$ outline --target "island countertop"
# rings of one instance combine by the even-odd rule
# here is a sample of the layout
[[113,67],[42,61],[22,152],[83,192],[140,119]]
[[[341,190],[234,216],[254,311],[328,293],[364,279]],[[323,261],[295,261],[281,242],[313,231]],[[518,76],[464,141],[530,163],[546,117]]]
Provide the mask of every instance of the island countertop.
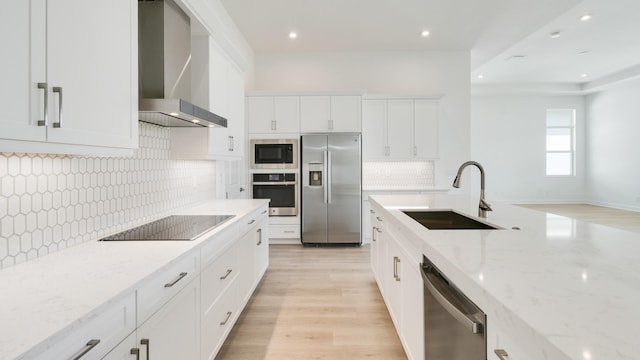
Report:
[[478,198],[461,195],[371,195],[370,201],[388,213],[386,219],[401,231],[403,238],[422,249],[423,254],[416,254],[415,261],[419,261],[424,253],[457,286],[487,314],[489,328],[493,319],[508,324],[513,338],[524,344],[530,359],[562,360],[567,359],[591,360],[602,359],[640,359],[640,260],[640,234],[510,205],[491,202],[494,211],[488,213],[487,222],[499,226],[502,230],[428,230],[403,213],[401,209],[453,209],[473,217],[477,216]]

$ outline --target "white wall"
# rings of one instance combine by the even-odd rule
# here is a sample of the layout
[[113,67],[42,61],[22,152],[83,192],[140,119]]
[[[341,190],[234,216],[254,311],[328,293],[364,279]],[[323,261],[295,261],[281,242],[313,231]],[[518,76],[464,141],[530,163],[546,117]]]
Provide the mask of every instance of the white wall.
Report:
[[[514,203],[579,202],[583,201],[585,176],[585,149],[584,145],[585,131],[584,96],[518,95],[489,95],[472,95],[471,106],[471,157],[482,164],[486,173],[486,197],[490,202],[492,199]],[[550,108],[575,108],[577,116],[577,154],[577,173],[575,177],[549,177],[545,175],[546,111]]]
[[640,210],[640,147],[639,143],[640,129],[640,80],[636,79],[616,85],[602,92],[587,96],[587,144],[588,164],[586,188],[586,197],[589,202],[602,205],[636,210]]
[[330,53],[256,53],[255,57],[252,90],[282,91],[362,90],[369,93],[396,94],[442,94],[440,116],[440,161],[436,163],[436,185],[449,186],[459,165],[470,157],[469,109],[470,95],[470,77],[469,52],[429,52],[415,51],[411,52],[352,52]]

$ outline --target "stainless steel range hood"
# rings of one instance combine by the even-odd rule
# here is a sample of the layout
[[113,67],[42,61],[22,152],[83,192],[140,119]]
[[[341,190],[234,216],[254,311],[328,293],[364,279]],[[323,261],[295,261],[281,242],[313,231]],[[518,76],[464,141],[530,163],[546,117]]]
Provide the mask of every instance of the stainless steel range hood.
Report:
[[190,103],[191,83],[190,77],[191,45],[190,18],[171,0],[138,0],[139,33],[139,120],[145,122],[168,127],[227,127],[228,120],[207,110]]

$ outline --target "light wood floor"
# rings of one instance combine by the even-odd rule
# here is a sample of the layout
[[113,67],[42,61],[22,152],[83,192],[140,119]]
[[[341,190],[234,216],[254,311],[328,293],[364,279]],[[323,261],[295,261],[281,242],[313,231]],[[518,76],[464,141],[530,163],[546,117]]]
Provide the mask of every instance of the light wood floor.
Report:
[[598,206],[583,204],[521,204],[520,206],[578,219],[579,220],[605,225],[626,230],[640,233],[640,212],[628,211]]
[[236,360],[271,359],[275,360],[300,359],[383,359],[387,360],[406,359],[405,355],[370,269],[369,246],[355,247],[304,247],[300,245],[271,245],[270,250],[270,265],[261,284],[254,294],[226,341],[216,359]]

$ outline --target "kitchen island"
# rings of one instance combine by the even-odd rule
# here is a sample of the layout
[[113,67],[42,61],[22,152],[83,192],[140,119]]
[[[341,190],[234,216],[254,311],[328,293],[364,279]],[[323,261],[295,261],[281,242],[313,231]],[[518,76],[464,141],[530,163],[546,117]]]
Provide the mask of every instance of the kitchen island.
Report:
[[[183,215],[234,215],[234,217],[191,241],[119,241],[101,242],[97,239],[0,271],[0,359],[49,359],[70,358],[67,351],[82,350],[85,342],[93,337],[83,340],[81,346],[70,341],[78,335],[93,336],[91,330],[101,331],[105,324],[114,326],[113,332],[104,334],[82,359],[101,358],[121,341],[126,355],[131,348],[144,348],[139,341],[149,337],[141,330],[149,329],[155,314],[161,314],[164,307],[184,292],[185,305],[194,304],[190,310],[195,320],[189,328],[195,335],[185,341],[176,337],[167,342],[181,344],[172,348],[185,354],[190,341],[195,344],[193,353],[200,354],[199,343],[201,313],[199,307],[202,302],[202,334],[208,334],[206,321],[207,311],[216,310],[220,300],[204,309],[205,301],[220,299],[223,293],[231,293],[230,304],[222,304],[223,317],[228,307],[234,307],[233,315],[228,314],[225,321],[227,333],[263,274],[268,263],[267,212],[268,200],[215,200],[178,212]],[[171,353],[163,354],[159,346],[162,342],[152,340],[156,358],[172,358]],[[211,352],[216,344],[211,335],[203,343],[203,351]],[[121,359],[119,353],[104,359]],[[106,320],[95,328],[92,324],[99,320]],[[125,336],[134,340],[130,345],[124,340]],[[159,334],[157,325],[151,334]],[[211,276],[215,281],[204,281]]]
[[640,307],[636,306],[640,298],[640,263],[636,260],[640,251],[640,234],[625,231],[510,205],[492,202],[493,212],[489,212],[486,221],[501,228],[497,230],[429,230],[403,213],[402,209],[452,209],[473,217],[477,214],[478,199],[461,195],[378,195],[370,197],[373,211],[382,218],[404,248],[411,250],[410,264],[402,264],[418,269],[423,255],[430,259],[460,290],[487,314],[487,359],[498,359],[493,350],[501,347],[509,352],[509,360],[554,360],[637,359],[640,352]]

